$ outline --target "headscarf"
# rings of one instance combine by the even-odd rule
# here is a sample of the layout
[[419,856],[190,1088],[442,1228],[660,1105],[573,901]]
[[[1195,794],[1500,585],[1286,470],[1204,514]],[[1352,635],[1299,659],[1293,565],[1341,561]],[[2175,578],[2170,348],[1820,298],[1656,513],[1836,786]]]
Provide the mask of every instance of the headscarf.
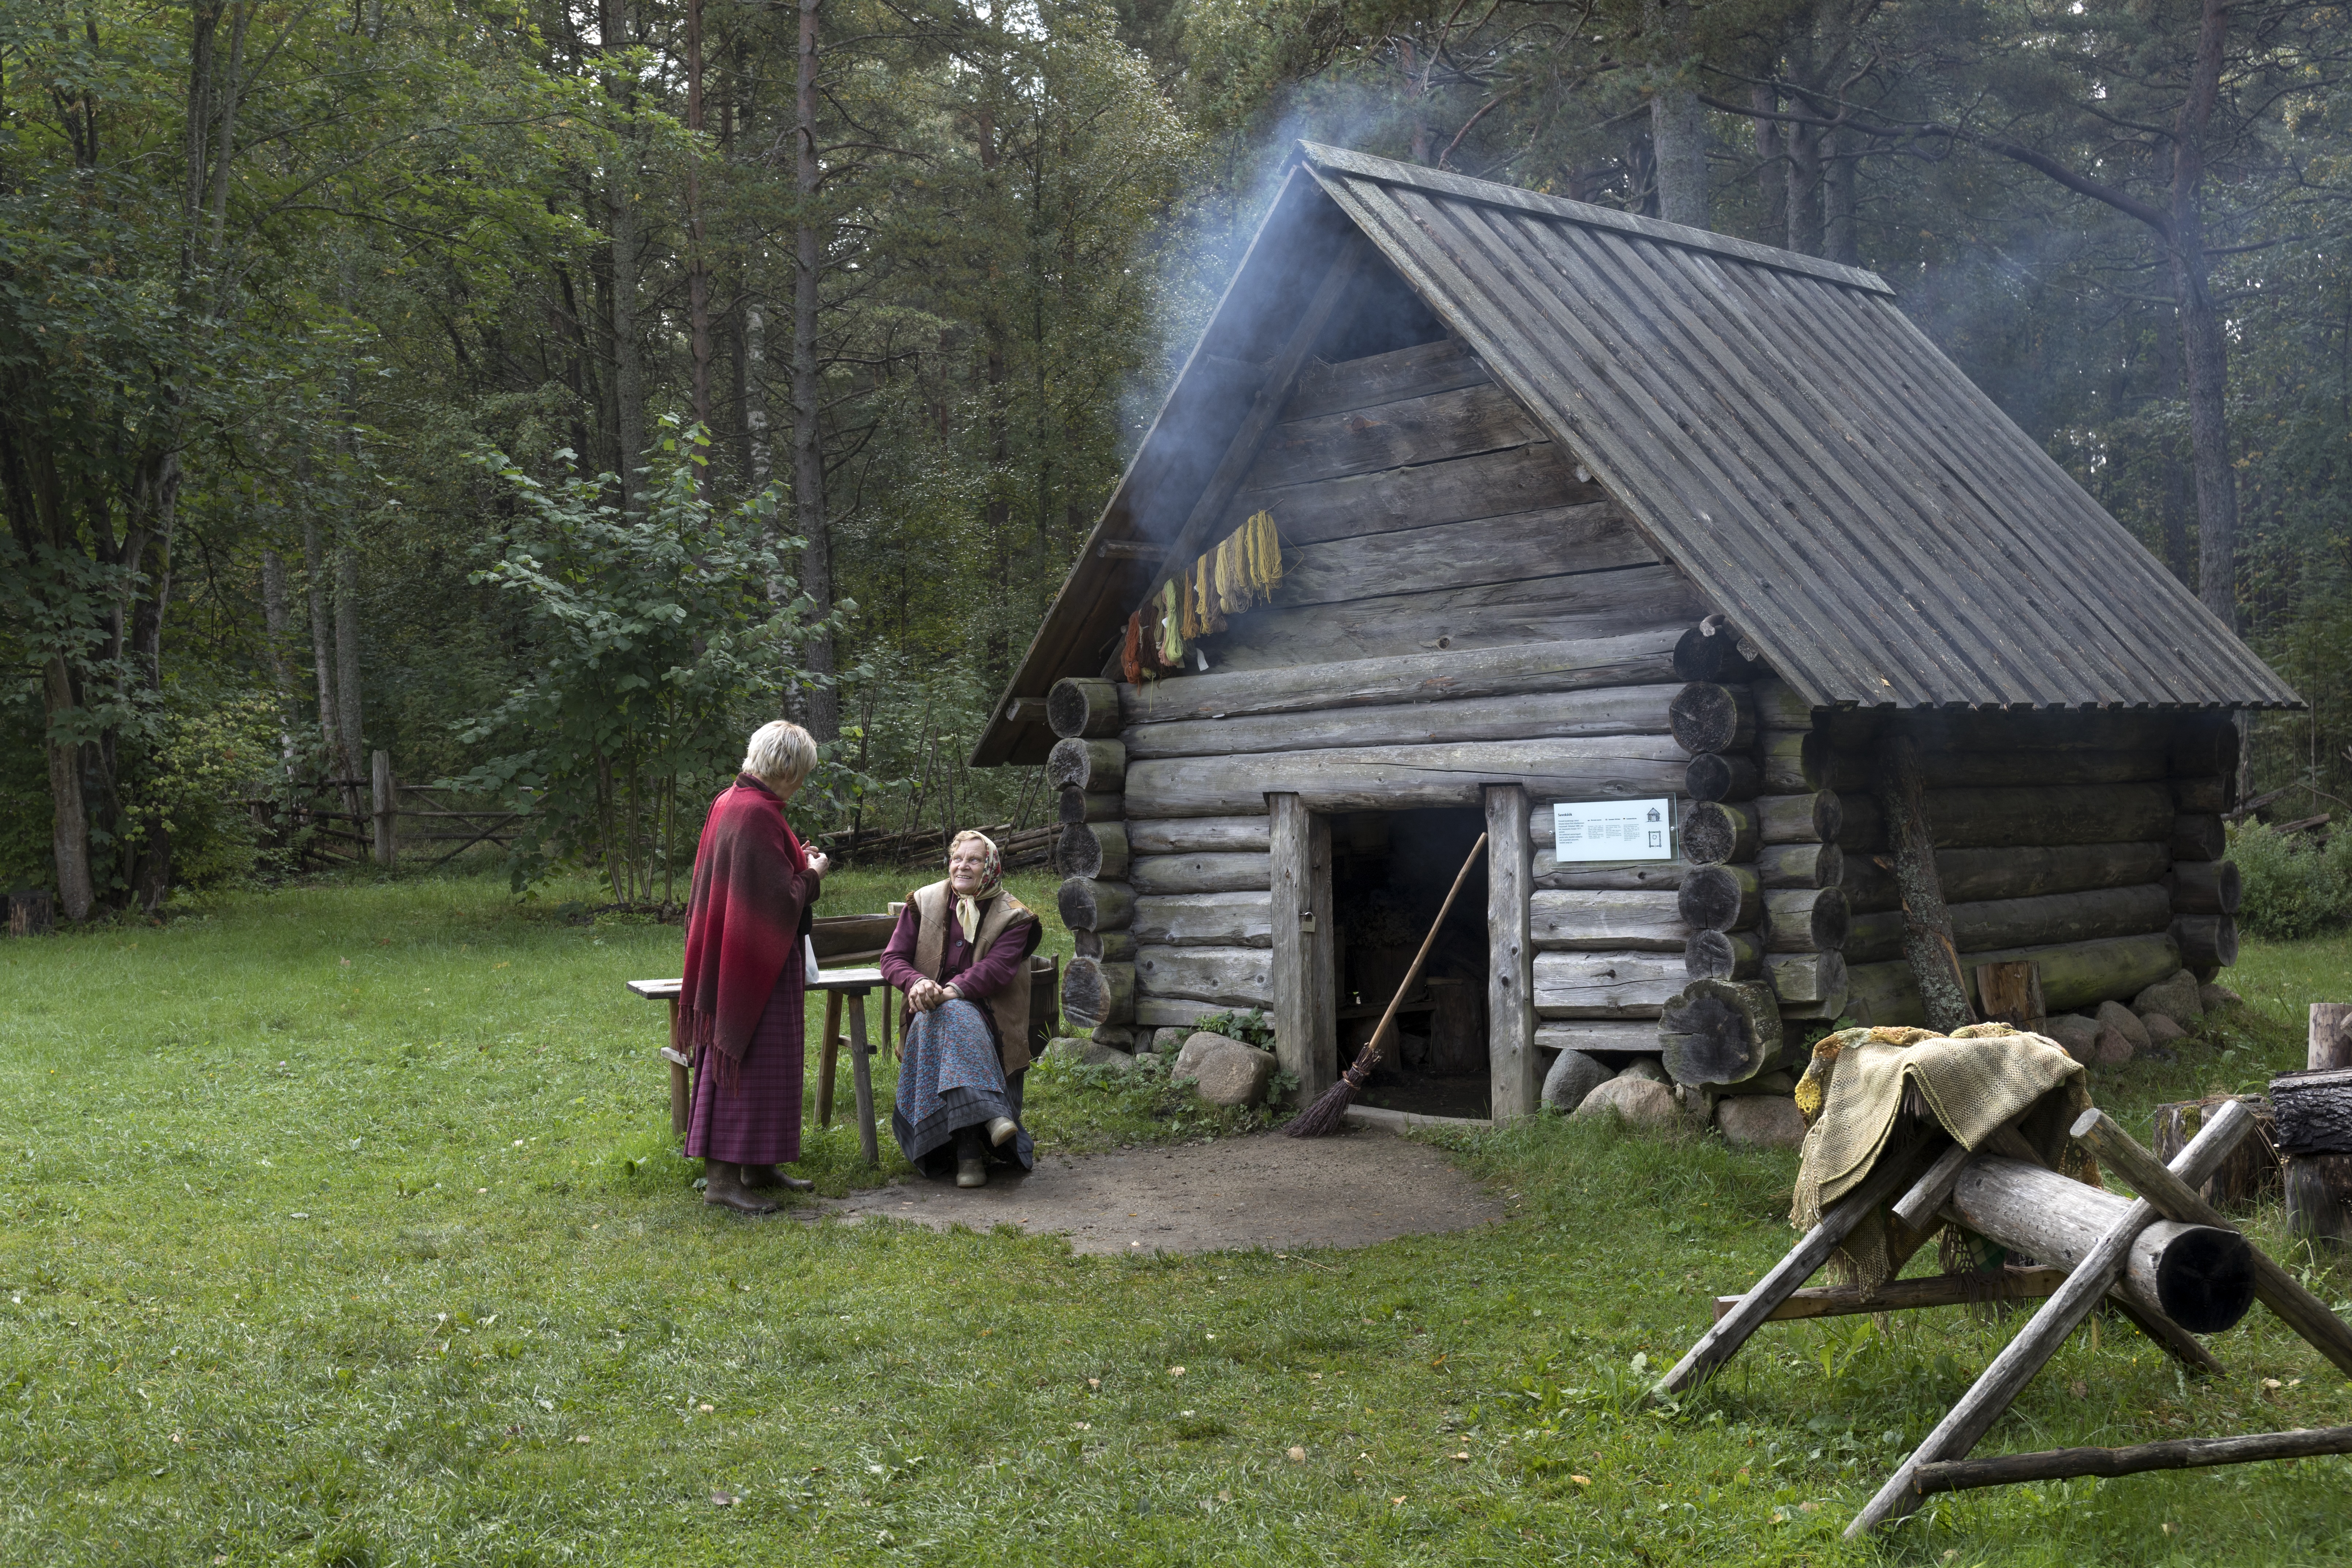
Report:
[[993,899],[1001,892],[1002,863],[999,847],[985,835],[975,830],[964,830],[950,843],[950,857],[955,844],[969,839],[980,841],[985,847],[986,855],[981,888],[970,896],[957,896],[956,917],[967,946],[975,942],[981,922],[981,904]]

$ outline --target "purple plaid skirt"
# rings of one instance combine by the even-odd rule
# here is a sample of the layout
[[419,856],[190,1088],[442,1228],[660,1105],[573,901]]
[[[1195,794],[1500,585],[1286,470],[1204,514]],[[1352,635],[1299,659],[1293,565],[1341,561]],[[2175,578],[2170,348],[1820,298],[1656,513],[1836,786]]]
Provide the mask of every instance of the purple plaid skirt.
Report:
[[763,1010],[730,1089],[722,1092],[715,1071],[705,1069],[710,1051],[698,1051],[685,1156],[750,1165],[788,1163],[799,1159],[803,1084],[805,984],[797,956],[785,968]]

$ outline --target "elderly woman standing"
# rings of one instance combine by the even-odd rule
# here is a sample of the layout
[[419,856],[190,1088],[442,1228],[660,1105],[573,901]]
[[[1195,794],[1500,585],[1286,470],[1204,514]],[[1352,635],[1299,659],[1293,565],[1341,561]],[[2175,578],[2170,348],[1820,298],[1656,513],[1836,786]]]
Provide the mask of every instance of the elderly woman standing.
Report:
[[812,1182],[780,1175],[775,1166],[798,1160],[803,1073],[805,966],[803,943],[828,858],[803,847],[785,820],[783,808],[815,763],[815,744],[799,725],[776,721],[752,734],[740,773],[713,803],[698,844],[686,918],[684,977],[672,1043],[691,1057],[695,1079],[685,1154],[706,1160],[706,1202],[751,1215],[774,1212],[774,1189],[809,1190]]
[[948,878],[910,893],[879,964],[884,979],[905,993],[907,1019],[893,1118],[893,1133],[908,1158],[929,1175],[945,1175],[950,1157],[959,1187],[984,1186],[990,1150],[1028,1170],[1033,1164],[1033,1142],[1019,1122],[1028,1052],[1029,959],[1043,935],[1038,919],[1002,888],[998,847],[982,834],[966,830],[950,844]]

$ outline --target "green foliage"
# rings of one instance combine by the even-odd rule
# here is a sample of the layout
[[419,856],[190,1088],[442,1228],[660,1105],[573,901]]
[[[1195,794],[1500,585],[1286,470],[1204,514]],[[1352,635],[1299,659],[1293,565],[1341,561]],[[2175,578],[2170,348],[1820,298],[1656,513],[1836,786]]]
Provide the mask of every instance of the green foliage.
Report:
[[601,870],[616,901],[672,900],[676,870],[699,833],[702,797],[736,769],[754,711],[775,711],[783,679],[777,646],[816,626],[785,563],[803,541],[775,538],[772,489],[722,512],[702,493],[708,435],[698,426],[680,432],[675,418],[646,467],[645,510],[626,512],[609,501],[613,476],[567,477],[544,486],[495,451],[477,459],[507,484],[520,510],[499,555],[478,577],[523,601],[535,646],[529,676],[467,732],[467,742],[507,747],[459,782],[464,787],[529,795],[534,817],[509,857],[517,889],[575,865]]
[[2237,919],[2246,932],[2270,940],[2289,941],[2320,934],[2352,924],[2352,833],[2338,831],[2319,847],[2301,836],[2285,835],[2255,821],[2231,827],[2228,857],[2238,866],[2243,883],[2243,900]]
[[176,680],[165,688],[149,764],[142,770],[136,793],[126,793],[123,857],[136,858],[147,831],[171,835],[175,880],[185,889],[199,889],[241,885],[261,869],[284,871],[282,858],[263,851],[247,799],[268,796],[275,770],[278,717],[276,701],[266,692],[219,689]]
[[1195,1020],[1194,1028],[1222,1035],[1266,1050],[1275,1049],[1276,1033],[1272,1020],[1259,1008],[1244,1012],[1227,1011],[1202,1015]]

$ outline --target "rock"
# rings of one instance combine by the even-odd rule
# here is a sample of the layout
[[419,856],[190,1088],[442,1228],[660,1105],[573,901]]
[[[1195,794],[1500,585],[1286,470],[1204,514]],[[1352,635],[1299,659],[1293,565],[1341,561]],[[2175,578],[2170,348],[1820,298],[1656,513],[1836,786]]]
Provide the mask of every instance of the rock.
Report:
[[2093,1065],[2117,1066],[2132,1060],[2137,1049],[2133,1041],[2118,1029],[2102,1026],[2097,1031],[2090,1060]]
[[1666,1083],[1627,1072],[1611,1079],[1593,1089],[1570,1115],[1578,1119],[1617,1114],[1628,1124],[1636,1127],[1669,1127],[1680,1121],[1680,1111]]
[[1132,1066],[1133,1059],[1131,1056],[1110,1046],[1089,1038],[1065,1037],[1053,1039],[1046,1047],[1045,1055],[1050,1058],[1087,1066],[1109,1065]]
[[1181,1027],[1159,1027],[1152,1032],[1149,1048],[1156,1054],[1172,1056],[1179,1052],[1186,1040],[1194,1031]]
[[2208,984],[2199,986],[2200,1000],[2203,1012],[2210,1014],[2225,1008],[2242,1005],[2242,997],[2231,988],[2216,984]]
[[2146,1050],[2150,1043],[2146,1027],[2136,1013],[2120,1003],[2111,1000],[2101,1004],[2094,1016],[2101,1029],[2114,1029],[2130,1042],[2135,1054]]
[[2095,1059],[2095,1047],[2099,1026],[2093,1019],[2078,1014],[2066,1014],[2050,1017],[2045,1021],[2044,1037],[2058,1043],[2078,1062],[2089,1063]]
[[1775,1096],[1787,1097],[1792,1095],[1796,1085],[1796,1079],[1790,1072],[1775,1069],[1737,1084],[1714,1086],[1718,1099],[1739,1097]]
[[1223,1044],[1202,1054],[1193,1068],[1195,1086],[1203,1099],[1218,1106],[1234,1107],[1252,1105],[1263,1099],[1277,1067],[1274,1055],[1226,1039]]
[[2151,1012],[2143,1016],[2142,1021],[2148,1033],[2151,1049],[2162,1049],[2187,1036],[2189,1031],[2166,1014]]
[[1672,1081],[1656,1058],[1649,1056],[1638,1056],[1614,1076],[1621,1079],[1643,1079],[1662,1084],[1668,1084]]
[[1611,1079],[1609,1069],[1582,1052],[1572,1049],[1561,1049],[1545,1078],[1541,1092],[1542,1102],[1562,1112],[1573,1112],[1594,1089]]
[[1745,1095],[1721,1100],[1716,1109],[1716,1124],[1730,1146],[1740,1149],[1792,1149],[1801,1146],[1808,1131],[1802,1115],[1791,1099],[1777,1095]]
[[1110,1047],[1124,1053],[1133,1053],[1137,1047],[1136,1030],[1126,1026],[1100,1025],[1090,1030],[1091,1037],[1097,1043]]
[[1171,1077],[1180,1080],[1193,1074],[1199,1063],[1211,1052],[1222,1047],[1230,1047],[1244,1050],[1254,1049],[1247,1043],[1207,1031],[1195,1031],[1188,1034],[1177,1053]]
[[2165,981],[2145,989],[2131,1001],[2131,1011],[2143,1017],[2152,1013],[2165,1016],[2178,1023],[2194,1022],[2204,1011],[2196,978],[2184,968]]

